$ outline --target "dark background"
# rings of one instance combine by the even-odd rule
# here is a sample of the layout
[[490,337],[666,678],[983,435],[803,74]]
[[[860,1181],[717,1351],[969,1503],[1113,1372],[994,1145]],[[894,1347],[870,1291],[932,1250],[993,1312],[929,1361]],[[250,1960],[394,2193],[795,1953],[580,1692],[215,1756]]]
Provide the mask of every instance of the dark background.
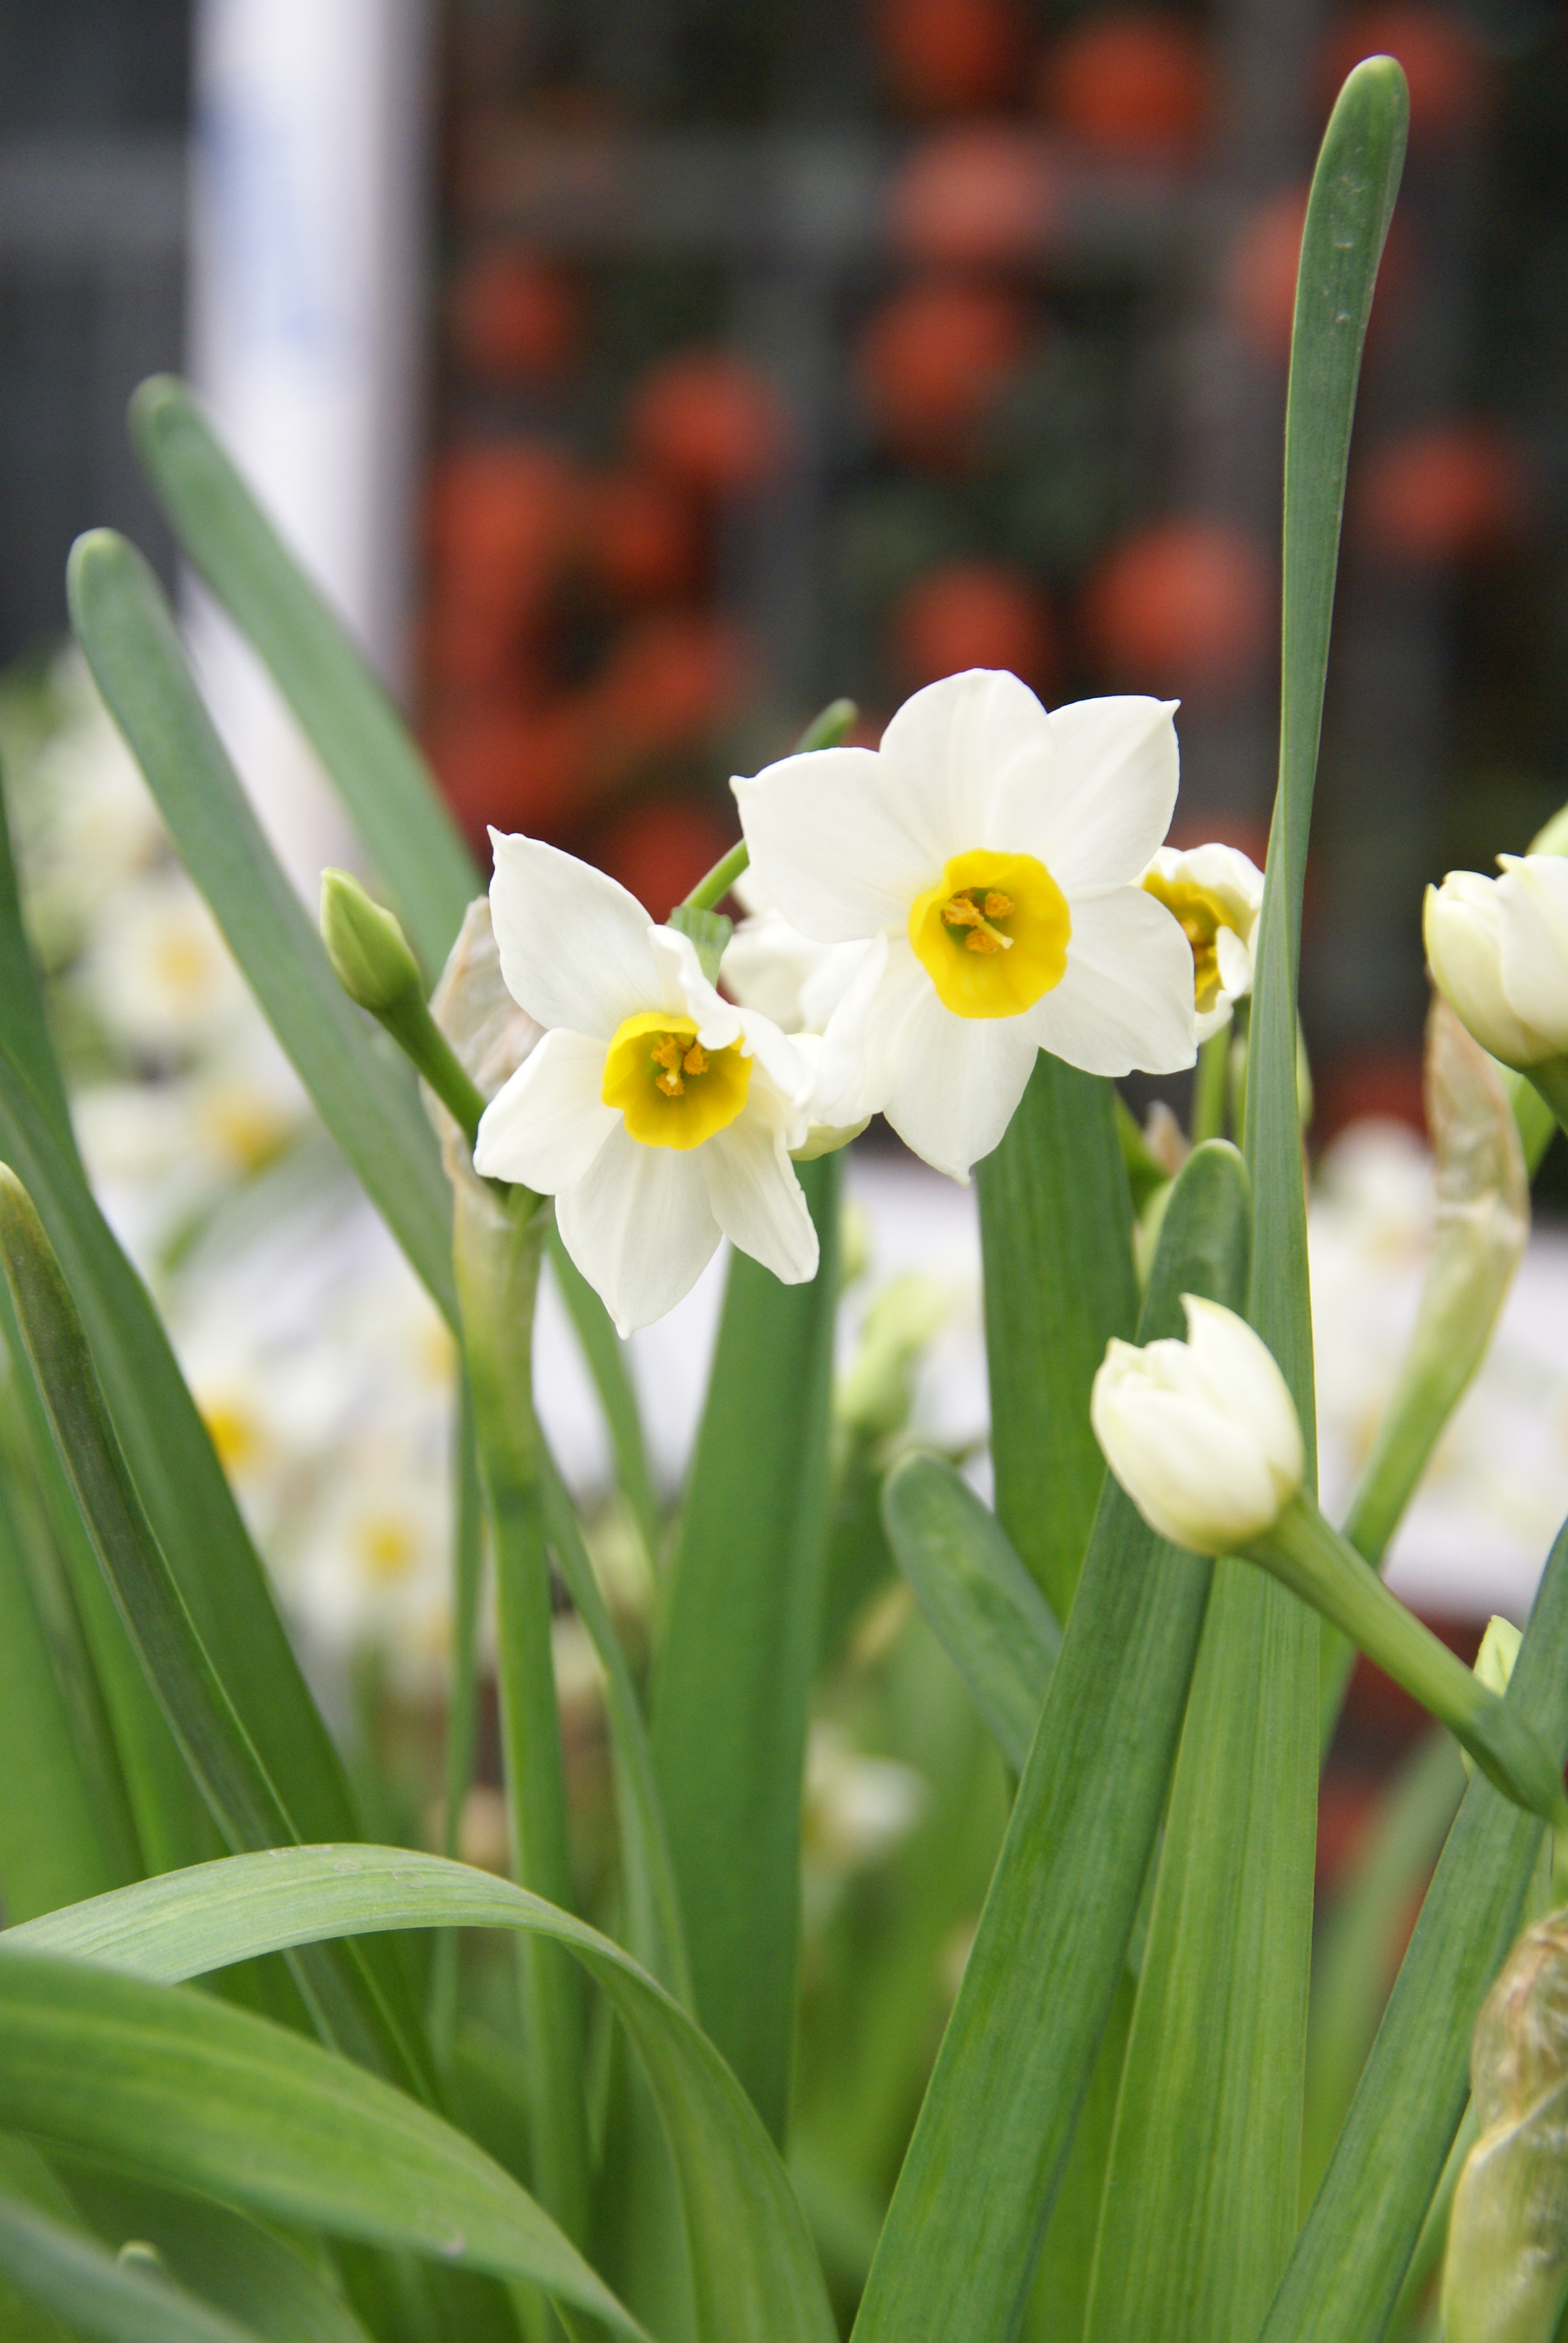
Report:
[[[1568,54],[1562,12],[1530,0],[1332,9],[1285,0],[1152,11],[995,0],[451,0],[444,11],[417,719],[462,819],[530,827],[604,861],[661,913],[731,834],[725,777],[777,752],[815,704],[848,690],[869,739],[908,689],[956,666],[1010,665],[1050,699],[1131,688],[1180,694],[1185,777],[1178,837],[1226,836],[1261,856],[1273,775],[1276,528],[1285,337],[1302,195],[1334,86],[1358,55],[1392,48],[1412,81],[1412,155],[1371,338],[1352,481],[1309,905],[1304,1002],[1324,1132],[1360,1111],[1419,1114],[1420,885],[1446,868],[1520,848],[1568,793]],[[124,444],[123,401],[136,378],[179,360],[190,11],[176,0],[0,2],[0,659],[33,653],[63,628],[62,563],[75,531],[108,520],[169,561]]]

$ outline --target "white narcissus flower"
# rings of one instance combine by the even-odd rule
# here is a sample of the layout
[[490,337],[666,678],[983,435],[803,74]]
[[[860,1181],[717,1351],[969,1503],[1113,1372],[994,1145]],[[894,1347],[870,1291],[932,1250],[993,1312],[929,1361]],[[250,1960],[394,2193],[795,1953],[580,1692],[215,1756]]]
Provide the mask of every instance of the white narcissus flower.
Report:
[[788,1034],[821,1033],[859,967],[869,948],[863,941],[823,946],[794,927],[772,901],[756,871],[748,870],[732,888],[744,913],[724,951],[721,971],[727,989],[743,1006],[760,1011]]
[[1183,851],[1161,846],[1144,874],[1142,885],[1173,914],[1189,940],[1193,960],[1197,1040],[1203,1041],[1229,1022],[1234,1001],[1251,992],[1253,975],[1253,943],[1263,893],[1264,875],[1245,853],[1220,842]]
[[1428,888],[1423,910],[1423,936],[1433,980],[1475,1040],[1497,1058],[1520,1070],[1568,1052],[1568,860],[1555,855],[1499,856],[1503,876],[1494,880],[1470,871],[1450,872],[1440,889]]
[[1235,1552],[1271,1530],[1302,1485],[1304,1448],[1294,1403],[1272,1354],[1246,1321],[1213,1301],[1183,1295],[1189,1338],[1159,1340],[1141,1349],[1113,1338],[1093,1383],[1090,1408],[1094,1431],[1112,1473],[1152,1529],[1176,1544],[1213,1556]]
[[817,1236],[788,1151],[806,1138],[812,1076],[799,1051],[763,1016],[728,1003],[704,978],[689,939],[652,923],[634,898],[608,876],[545,843],[491,831],[496,860],[489,898],[502,970],[512,996],[545,1030],[544,1037],[485,1111],[473,1159],[477,1172],[555,1195],[561,1237],[573,1260],[599,1293],[624,1334],[661,1316],[691,1288],[724,1234],[788,1283],[809,1280],[818,1265]]
[[825,1031],[823,1083],[852,1041],[855,1072],[827,1121],[879,1110],[917,1154],[960,1181],[1000,1141],[1041,1048],[1091,1072],[1170,1071],[1191,1064],[1195,1053],[1192,958],[1181,930],[1140,882],[1171,820],[1179,774],[1171,705],[1131,697],[1080,702],[1050,713],[1010,673],[974,669],[924,688],[893,716],[878,751],[846,747],[797,754],[733,784],[755,870],[785,920],[819,945],[872,943]]

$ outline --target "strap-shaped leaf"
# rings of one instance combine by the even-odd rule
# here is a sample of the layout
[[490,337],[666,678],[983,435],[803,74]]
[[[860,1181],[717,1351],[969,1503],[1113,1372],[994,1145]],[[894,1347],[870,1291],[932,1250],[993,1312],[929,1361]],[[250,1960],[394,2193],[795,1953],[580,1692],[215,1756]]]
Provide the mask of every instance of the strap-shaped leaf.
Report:
[[266,841],[195,685],[160,586],[139,553],[113,532],[97,529],[73,547],[67,582],[74,627],[105,700],[138,760],[191,878],[205,895],[244,975],[332,1135],[422,1280],[449,1320],[456,1314],[450,1257],[451,1201],[435,1141],[412,1086],[377,1052],[366,1021],[344,996],[315,930]]
[[815,1281],[788,1288],[745,1254],[734,1254],[701,1429],[670,1575],[653,1699],[652,1747],[683,1910],[699,2016],[751,2095],[775,2138],[783,2137],[795,2021],[799,1919],[800,1784],[825,1539],[832,1334],[838,1288],[839,1155],[801,1167],[821,1251]]
[[[31,1200],[13,1172],[0,1164],[0,1259],[33,1373],[101,1569],[169,1724],[222,1835],[232,1848],[283,1845],[300,1837],[298,1827],[230,1701],[151,1529],[109,1421],[78,1314]],[[429,2086],[429,2068],[419,2029],[405,1994],[385,1991],[354,1950],[307,1956],[301,1977],[332,2036],[344,2048],[424,2088]]]
[[469,901],[479,889],[477,873],[413,739],[356,644],[268,519],[183,382],[164,375],[141,384],[129,411],[133,444],[184,550],[264,662],[337,786],[361,835],[367,840],[429,977],[438,973]]
[[1138,1313],[1130,1187],[1116,1127],[1112,1085],[1041,1053],[1003,1141],[977,1168],[997,1517],[1060,1621],[1068,1616],[1104,1475],[1104,1464],[1088,1421],[1089,1389],[1111,1336],[1131,1337]]
[[[205,1994],[172,1990],[105,1966],[20,1947],[11,1931],[0,1949],[0,2118],[49,2145],[93,2153],[171,2186],[208,2192],[281,2219],[532,2283],[632,2337],[641,2332],[535,2201],[474,2144],[397,2089],[301,2037]],[[165,1877],[200,1880],[202,1871]]]
[[[1171,2342],[1248,2331],[1265,2306],[1296,2226],[1317,1788],[1318,1622],[1289,1594],[1224,1567],[1218,1575],[1184,1755],[1189,1825],[1179,1873],[1170,1838],[1169,1960],[1183,1966],[1173,2011],[1180,2023],[1199,1978],[1224,2017],[1225,2060],[1205,2069],[1198,2135],[1145,2141],[1143,2157],[1165,2156],[1163,2188],[1178,2193],[1196,2161],[1204,2167],[1208,2207],[1160,2268],[1141,2260],[1135,2294],[1107,2295],[1102,2334],[1116,2329],[1115,2299],[1144,2305]],[[1336,103],[1314,174],[1301,256],[1285,435],[1281,762],[1255,964],[1244,1127],[1256,1215],[1248,1313],[1276,1357],[1295,1396],[1311,1458],[1314,1449],[1312,1342],[1296,1066],[1300,922],[1350,433],[1365,328],[1403,150],[1403,76],[1386,58],[1358,66]],[[1153,2077],[1163,2054],[1150,2000],[1151,2109],[1171,2109],[1176,2077]],[[1128,2285],[1110,2226],[1102,2237],[1097,2286]],[[1189,1874],[1205,1914],[1182,1942],[1180,1877]],[[1130,2114],[1127,2154],[1139,2157]]]
[[[108,1408],[140,1498],[199,1634],[254,1745],[306,1836],[350,1838],[358,1829],[339,1761],[300,1673],[256,1554],[206,1432],[146,1289],[115,1239],[86,1185],[78,1159],[14,1041],[36,1000],[14,890],[0,885],[0,1157],[19,1175],[38,1212],[82,1318]],[[119,1707],[97,1644],[95,1654],[127,1768],[128,1702]],[[153,1860],[145,1806],[137,1807],[146,1854]],[[85,1619],[90,1594],[85,1584],[77,1590]]]
[[[1155,1539],[1114,1481],[1103,1487],[1082,1574],[965,1976],[885,2225],[854,2331],[859,2343],[933,2343],[1010,2333],[1030,2284],[1032,2258],[1059,2188],[1099,2048],[1114,2003],[1163,1808],[1208,1594],[1211,1565]],[[1246,1175],[1235,1150],[1215,1141],[1195,1150],[1172,1190],[1138,1332],[1145,1341],[1180,1332],[1181,1292],[1205,1293],[1235,1307],[1246,1288],[1249,1224]]]
[[581,1922],[488,1874],[403,1850],[352,1847],[288,1850],[275,1855],[237,1857],[141,1885],[32,1923],[0,1938],[0,1989],[5,1981],[5,1949],[52,1948],[166,1981],[189,1976],[264,1951],[376,1928],[498,1926],[537,1931],[576,1952],[615,2007],[642,2059],[677,2160],[690,2238],[701,2343],[830,2343],[835,2330],[811,2243],[789,2179],[750,2103],[711,2044],[664,1991],[617,1946]]
[[108,2343],[266,2343],[256,2329],[182,2292],[157,2275],[122,2262],[89,2239],[8,2197],[0,2194],[0,2270],[24,2296],[67,2322],[76,2334]]
[[[1382,2334],[1468,2098],[1470,2040],[1480,2006],[1521,1926],[1528,1886],[1543,1844],[1543,1825],[1511,1805],[1479,1775],[1470,1784],[1439,1862],[1338,2143],[1259,2337],[1258,2343],[1339,2343],[1345,2336]],[[1506,1694],[1558,1755],[1568,1756],[1568,1529],[1564,1526],[1548,1560]]]
[[163,2188],[104,2168],[65,2161],[72,2195],[100,2237],[112,2246],[140,2239],[151,2245],[178,2284],[272,2343],[370,2343],[361,2321],[304,2257],[270,2230],[212,2199]]
[[1060,1642],[1060,1632],[1043,1597],[997,1521],[950,1463],[933,1455],[916,1454],[901,1462],[887,1478],[882,1513],[893,1551],[930,1623],[968,1685],[984,1721],[1011,1767],[1022,1772]]

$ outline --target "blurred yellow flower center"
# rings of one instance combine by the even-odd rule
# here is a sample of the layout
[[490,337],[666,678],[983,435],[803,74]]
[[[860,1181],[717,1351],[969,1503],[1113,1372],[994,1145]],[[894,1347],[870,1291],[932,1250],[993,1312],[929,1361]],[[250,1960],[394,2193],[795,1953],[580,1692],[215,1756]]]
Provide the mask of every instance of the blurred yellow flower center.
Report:
[[696,1147],[736,1120],[746,1104],[752,1066],[737,1043],[709,1051],[699,1042],[694,1021],[653,1011],[626,1020],[616,1032],[607,1054],[601,1092],[605,1103],[622,1111],[628,1133],[643,1144],[688,1150]]
[[1143,887],[1171,911],[1187,936],[1193,954],[1196,1009],[1204,1013],[1214,1006],[1221,989],[1216,939],[1221,928],[1235,929],[1235,921],[1217,896],[1189,880],[1169,878],[1152,870],[1144,877]]
[[393,1584],[407,1574],[417,1559],[416,1542],[406,1523],[393,1515],[372,1515],[357,1525],[357,1539],[359,1561],[367,1576],[376,1583]]
[[226,1400],[206,1404],[200,1412],[226,1473],[241,1473],[256,1462],[264,1443],[260,1429],[254,1415],[239,1401]]
[[1032,856],[975,850],[948,861],[940,884],[917,898],[909,916],[909,938],[945,1006],[959,1016],[978,1019],[1011,1017],[1026,1010],[1059,983],[1065,971],[1072,921],[1064,894],[1044,864]]

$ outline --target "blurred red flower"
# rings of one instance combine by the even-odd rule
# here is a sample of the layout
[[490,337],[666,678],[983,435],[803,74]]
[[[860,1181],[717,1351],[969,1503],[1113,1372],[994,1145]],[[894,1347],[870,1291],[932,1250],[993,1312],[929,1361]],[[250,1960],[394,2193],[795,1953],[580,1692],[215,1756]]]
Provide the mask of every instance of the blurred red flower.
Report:
[[1368,543],[1382,555],[1418,566],[1437,565],[1493,552],[1516,537],[1527,509],[1528,475],[1524,454],[1516,441],[1494,422],[1456,420],[1413,431],[1369,452],[1356,491],[1355,513]]
[[936,265],[963,267],[1025,263],[1038,259],[1049,245],[1058,210],[1056,176],[1042,140],[1028,130],[995,124],[960,127],[930,137],[918,147],[893,181],[889,195],[890,226],[895,246],[913,257]]
[[647,373],[632,393],[627,415],[627,434],[632,448],[644,461],[691,489],[713,497],[757,490],[778,470],[789,445],[789,425],[783,401],[765,375],[743,358],[725,352],[682,352],[662,360]]
[[1276,588],[1270,563],[1255,539],[1225,523],[1196,518],[1170,520],[1144,528],[1111,550],[1086,589],[1084,617],[1091,643],[1113,680],[1128,689],[1181,696],[1200,691],[1224,693],[1254,669],[1269,648],[1276,608]]
[[911,687],[922,686],[944,676],[975,667],[1010,669],[1044,697],[1049,695],[1058,673],[1058,644],[1052,614],[1043,595],[1030,575],[1001,562],[976,560],[950,563],[929,573],[906,590],[893,611],[890,628],[893,654],[904,679]]
[[557,384],[571,371],[579,356],[582,321],[578,290],[567,273],[525,250],[510,246],[494,246],[475,253],[460,269],[449,296],[452,344],[459,362],[477,376],[508,383]]
[[613,594],[628,602],[664,598],[691,589],[702,564],[702,532],[689,499],[674,483],[650,469],[628,468],[605,474],[591,484],[587,499],[586,536],[588,560]]
[[548,837],[558,833],[580,816],[591,794],[590,734],[587,709],[578,698],[561,698],[542,709],[504,698],[443,708],[426,727],[426,745],[446,798],[465,832],[483,854],[486,824]]
[[733,842],[736,828],[703,803],[686,797],[661,796],[640,799],[615,818],[596,839],[593,859],[635,895],[653,918],[661,921]]
[[1046,53],[1040,77],[1040,95],[1047,116],[1074,141],[1119,161],[1171,166],[1190,162],[1209,130],[1214,105],[1213,75],[1206,42],[1198,28],[1185,19],[1139,10],[1095,15],[1070,30]]
[[647,759],[700,742],[732,710],[746,679],[746,647],[737,629],[715,617],[679,610],[652,613],[631,625],[617,644],[592,692],[597,745],[608,766],[618,774]]
[[932,114],[970,110],[1006,100],[1019,77],[1026,52],[1026,27],[1016,0],[880,0],[871,15],[872,30],[895,99],[911,110]]
[[998,290],[970,283],[928,279],[893,297],[873,314],[863,331],[858,356],[859,386],[869,410],[889,445],[909,460],[941,460],[965,441],[1026,349],[1027,331],[1024,311],[1017,298]]

